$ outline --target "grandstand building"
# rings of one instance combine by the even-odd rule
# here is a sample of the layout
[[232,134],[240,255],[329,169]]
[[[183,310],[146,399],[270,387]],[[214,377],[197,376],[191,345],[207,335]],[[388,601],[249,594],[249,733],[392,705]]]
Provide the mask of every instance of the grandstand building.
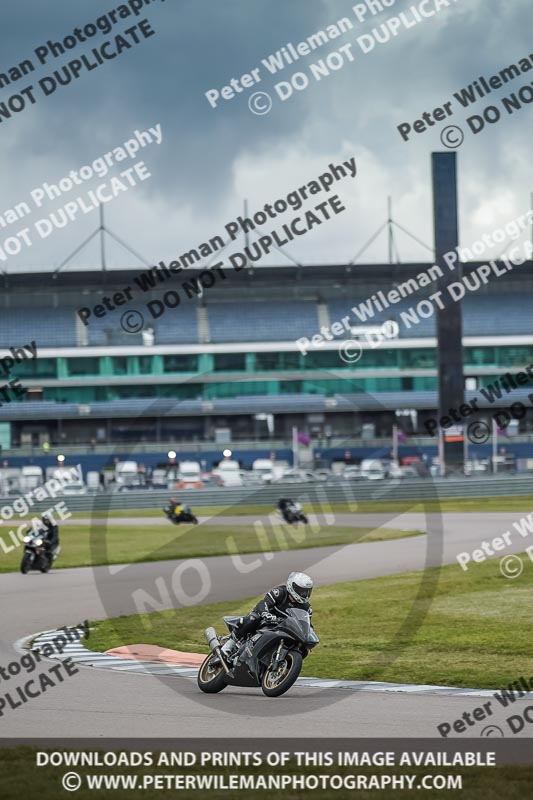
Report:
[[[4,277],[0,331],[3,348],[18,347],[35,340],[38,358],[20,362],[11,371],[28,391],[25,400],[4,403],[0,408],[4,447],[50,440],[51,444],[204,441],[214,440],[216,428],[229,429],[232,441],[275,437],[289,441],[293,426],[322,441],[334,437],[358,437],[365,426],[374,425],[375,436],[390,436],[397,411],[410,410],[407,433],[422,433],[424,420],[435,415],[438,403],[435,314],[408,328],[401,315],[435,291],[433,283],[374,314],[364,325],[351,309],[382,291],[383,295],[431,268],[432,264],[362,265],[258,267],[227,273],[227,278],[191,297],[182,296],[180,304],[153,319],[146,306],[174,288],[172,279],[100,317],[93,315],[86,326],[76,311],[94,306],[133,283],[139,271],[68,271],[49,276],[28,273]],[[533,290],[533,264],[529,262],[498,280],[490,281],[462,301],[464,373],[471,393],[501,374],[533,363],[533,321],[523,297]],[[349,331],[303,353],[297,342],[344,318]],[[392,322],[397,322],[397,335],[375,346],[360,335],[365,326]],[[349,338],[362,340],[362,356],[352,364],[340,357],[338,344]],[[121,328],[122,315],[132,308],[144,314],[144,329],[131,334]],[[272,413],[274,428],[267,432],[263,415]],[[200,276],[202,269],[188,268],[187,281]],[[523,431],[533,428],[529,413],[520,423]],[[478,263],[464,266],[465,276],[477,269]]]

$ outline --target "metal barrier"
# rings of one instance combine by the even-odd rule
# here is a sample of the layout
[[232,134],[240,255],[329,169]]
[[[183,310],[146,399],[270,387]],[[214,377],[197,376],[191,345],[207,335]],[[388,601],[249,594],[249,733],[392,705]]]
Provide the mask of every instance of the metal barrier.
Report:
[[[533,481],[530,477],[508,476],[504,477],[489,476],[481,478],[415,479],[340,482],[336,483],[284,483],[254,487],[200,489],[183,492],[174,490],[179,500],[194,507],[215,506],[264,505],[273,506],[280,496],[290,496],[304,502],[323,504],[370,501],[411,501],[434,498],[468,498],[513,495],[532,495]],[[145,490],[107,494],[58,496],[57,499],[33,503],[32,510],[42,511],[60,501],[64,502],[71,512],[80,511],[90,513],[97,510],[131,510],[149,508],[161,508],[168,503],[171,492]],[[0,498],[1,506],[13,505],[16,496]]]

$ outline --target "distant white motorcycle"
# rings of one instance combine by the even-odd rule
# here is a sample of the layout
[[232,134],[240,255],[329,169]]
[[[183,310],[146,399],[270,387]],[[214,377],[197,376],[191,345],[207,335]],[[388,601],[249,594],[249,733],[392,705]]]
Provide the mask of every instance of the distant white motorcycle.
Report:
[[53,563],[59,554],[61,549],[59,545],[53,550],[51,554],[47,551],[42,533],[31,531],[23,538],[24,550],[20,568],[22,574],[26,574],[31,570],[38,570],[43,573],[49,572]]
[[297,501],[284,506],[283,508],[277,507],[277,511],[281,514],[284,521],[289,524],[294,524],[300,522],[304,524],[308,524],[308,519],[302,510],[302,505]]

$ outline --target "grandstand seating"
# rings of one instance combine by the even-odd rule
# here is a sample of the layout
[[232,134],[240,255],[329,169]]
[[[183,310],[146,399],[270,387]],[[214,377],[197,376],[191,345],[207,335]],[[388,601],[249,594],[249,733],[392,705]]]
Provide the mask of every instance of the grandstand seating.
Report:
[[246,305],[235,303],[213,303],[208,306],[208,316],[212,342],[255,341],[268,341],[293,340],[303,335],[305,331],[316,331],[319,326],[316,302],[267,302],[253,302]]
[[[276,341],[290,341],[319,332],[318,304],[310,301],[292,302],[267,302],[235,303],[209,303],[206,308],[210,342],[216,343]],[[28,308],[13,308],[0,311],[0,341],[7,346],[18,346],[35,338],[40,347],[76,347],[76,308],[41,308],[28,304]],[[467,296],[463,302],[463,334],[467,336],[532,334],[533,330],[533,319],[520,294],[503,294],[496,296]],[[146,321],[155,330],[155,344],[182,344],[199,342],[196,304],[190,303],[174,309],[168,309],[159,319]],[[134,345],[143,343],[141,334],[127,334],[120,327],[120,318],[117,314],[93,319],[87,329],[87,344],[93,346]],[[365,323],[350,314],[351,307],[363,300],[347,299],[327,301],[330,324],[349,315],[354,326],[375,325],[391,319],[400,321],[400,313],[414,305],[415,300],[408,298],[379,313]],[[413,325],[409,330],[400,323],[400,337],[405,339],[435,336],[435,316]]]
[[522,295],[503,294],[495,296],[477,297],[466,297],[463,304],[463,329],[464,335],[472,336],[501,335],[524,335],[533,333],[533,317],[529,308]]
[[76,346],[74,315],[72,310],[61,308],[39,308],[36,302],[32,304],[29,300],[27,308],[19,308],[3,309],[0,313],[0,341],[4,347],[19,346],[34,339],[40,347],[67,346]]
[[[176,309],[169,309],[157,319],[152,319],[145,309],[141,310],[145,318],[145,328],[152,327],[155,333],[155,344],[194,343],[198,342],[198,335],[196,311],[194,304],[188,304]],[[92,346],[123,345],[129,345],[142,344],[142,334],[125,333],[120,326],[120,316],[114,315],[92,320],[87,329],[88,333],[88,344]]]
[[[462,303],[464,336],[483,336],[495,334],[506,335],[533,334],[533,317],[525,304],[521,295],[503,294],[496,296],[466,296]],[[435,337],[435,316],[423,320],[409,328],[401,323],[400,314],[415,305],[419,297],[405,299],[400,303],[391,306],[364,323],[348,311],[351,306],[357,305],[358,301],[335,300],[328,303],[330,322],[339,321],[345,316],[349,316],[354,327],[366,325],[380,324],[387,320],[396,320],[400,326],[399,338]]]

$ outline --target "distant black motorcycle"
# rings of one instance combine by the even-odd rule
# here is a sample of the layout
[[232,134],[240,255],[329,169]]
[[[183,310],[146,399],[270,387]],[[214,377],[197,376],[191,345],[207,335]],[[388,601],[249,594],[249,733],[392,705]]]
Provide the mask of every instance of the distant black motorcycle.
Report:
[[[221,652],[221,646],[229,637],[219,639],[214,628],[210,627],[204,633],[212,652],[206,657],[199,670],[197,681],[199,688],[206,693],[218,693],[227,686],[260,687],[267,697],[277,697],[288,691],[300,674],[303,660],[319,642],[311,624],[311,618],[307,611],[296,608],[289,608],[283,617],[274,622],[265,623],[254,633],[249,635],[233,654],[225,657]],[[224,617],[224,621],[230,632],[238,625],[241,617]]]
[[42,532],[37,532],[30,530],[23,539],[24,547],[20,570],[22,574],[26,574],[31,570],[39,570],[43,573],[49,572],[52,566],[53,562],[59,554],[60,550],[59,545],[50,553],[46,547],[44,538]]
[[297,502],[293,502],[282,507],[278,505],[277,509],[282,515],[285,522],[291,524],[301,522],[304,524],[308,524],[308,517],[303,513],[301,503]]
[[165,508],[163,510],[168,519],[174,524],[178,525],[182,523],[187,523],[198,524],[198,519],[187,506],[177,514],[172,510]]

